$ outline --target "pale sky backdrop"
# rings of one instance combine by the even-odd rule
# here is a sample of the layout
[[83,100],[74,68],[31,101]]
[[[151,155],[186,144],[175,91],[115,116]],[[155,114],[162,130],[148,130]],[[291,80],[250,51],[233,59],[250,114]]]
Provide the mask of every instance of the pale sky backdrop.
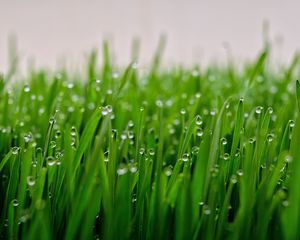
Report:
[[118,63],[125,64],[129,62],[130,56],[130,48],[133,37],[138,36],[141,40],[140,63],[147,64],[153,54],[161,33],[167,33],[167,45],[164,57],[165,63],[182,63],[186,64],[201,63],[217,59],[221,61],[227,58],[224,42],[229,44],[231,54],[237,59],[247,59],[255,57],[262,45],[263,41],[262,29],[264,21],[269,21],[269,36],[274,44],[274,59],[285,62],[289,61],[294,52],[300,48],[300,0],[294,0],[199,0],[89,0],[0,0],[0,71],[5,71],[7,67],[8,43],[8,36],[14,33],[17,37],[18,45],[22,66],[26,66],[29,59],[34,57],[37,66],[43,66],[54,67],[58,65],[58,60],[64,58],[73,63],[79,63],[83,60],[86,52],[94,47],[100,47],[103,39],[107,38],[111,40]]

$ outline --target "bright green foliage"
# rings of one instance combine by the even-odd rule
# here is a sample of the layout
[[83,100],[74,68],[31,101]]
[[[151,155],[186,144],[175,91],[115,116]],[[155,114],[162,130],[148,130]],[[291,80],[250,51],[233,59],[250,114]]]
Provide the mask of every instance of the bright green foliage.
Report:
[[[11,66],[9,73],[0,77],[0,238],[7,239],[234,239],[300,239],[300,117],[299,113],[300,85],[296,80],[299,75],[299,55],[295,56],[290,67],[282,67],[277,71],[271,69],[268,63],[269,50],[265,48],[254,63],[245,63],[239,71],[234,65],[220,67],[213,65],[203,69],[198,67],[188,69],[178,66],[166,71],[161,66],[160,53],[164,44],[162,40],[150,69],[139,67],[134,60],[126,69],[117,68],[111,61],[108,44],[104,44],[102,69],[97,62],[97,52],[93,51],[88,60],[86,73],[74,75],[64,69],[55,74],[45,71],[31,71],[23,81],[16,83],[9,80],[15,78],[15,66]],[[137,45],[133,52],[133,59],[137,59]]]

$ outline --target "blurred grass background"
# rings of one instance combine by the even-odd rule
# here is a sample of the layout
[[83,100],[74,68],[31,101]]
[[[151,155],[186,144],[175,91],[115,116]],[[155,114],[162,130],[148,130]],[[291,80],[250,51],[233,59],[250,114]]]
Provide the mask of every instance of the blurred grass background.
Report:
[[0,71],[6,71],[8,64],[8,49],[9,35],[13,33],[17,36],[22,68],[26,69],[29,59],[35,57],[37,66],[47,66],[51,67],[60,66],[66,58],[70,65],[80,66],[84,60],[85,52],[94,47],[99,47],[104,39],[109,39],[119,63],[123,65],[127,64],[130,58],[130,48],[133,37],[138,36],[141,40],[140,61],[146,65],[150,60],[162,32],[168,36],[164,59],[166,63],[205,63],[214,59],[224,62],[229,54],[238,59],[256,58],[258,50],[262,47],[264,22],[269,22],[269,37],[273,44],[273,59],[289,62],[295,50],[299,49],[300,39],[300,32],[295,30],[295,25],[300,19],[298,12],[300,2],[293,0],[282,1],[274,0],[267,0],[263,1],[255,0],[245,2],[236,0],[221,1],[175,0],[160,0],[98,1],[76,1],[64,0],[41,1],[33,0],[22,1],[16,0],[12,1],[0,0]]

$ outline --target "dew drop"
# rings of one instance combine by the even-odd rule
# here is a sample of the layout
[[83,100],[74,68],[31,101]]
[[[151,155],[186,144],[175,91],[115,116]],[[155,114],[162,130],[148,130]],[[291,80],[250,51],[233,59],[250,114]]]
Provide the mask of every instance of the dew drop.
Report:
[[54,117],[50,117],[49,122],[50,124],[54,124],[55,122],[55,118]]
[[54,141],[50,141],[49,148],[52,149],[56,147],[56,142]]
[[184,153],[182,156],[182,158],[181,158],[183,162],[187,162],[189,159],[189,154],[188,153]]
[[52,166],[55,165],[56,162],[54,157],[53,156],[49,156],[45,159],[47,160],[47,164],[48,166]]
[[163,106],[163,102],[160,100],[156,100],[156,105],[157,107],[162,108]]
[[203,132],[202,128],[200,128],[198,127],[196,131],[196,135],[199,137],[203,136]]
[[201,96],[201,93],[196,93],[195,96],[198,100]]
[[29,91],[30,93],[30,88],[27,84],[24,88],[24,92],[28,93]]
[[106,108],[107,112],[110,113],[114,110],[113,109],[111,105],[107,105]]
[[13,206],[15,207],[19,206],[19,203],[17,199],[13,199],[12,202]]
[[203,213],[206,215],[210,215],[211,213],[211,211],[208,205],[203,205]]
[[221,140],[220,141],[222,145],[226,145],[227,143],[227,139],[225,138],[221,138]]
[[134,164],[130,166],[129,171],[132,173],[136,173],[138,169],[137,168]]
[[32,137],[33,136],[29,133],[27,134],[25,134],[24,139],[25,143],[29,143],[31,141]]
[[216,114],[216,110],[214,109],[213,108],[210,112],[211,117],[212,116],[215,116]]
[[201,116],[199,115],[197,115],[196,118],[195,122],[197,126],[198,124],[198,126],[202,125],[203,121]]
[[127,173],[128,169],[127,168],[124,164],[120,164],[120,165],[117,170],[117,174],[119,175],[123,175]]
[[244,170],[240,169],[238,170],[237,171],[237,175],[239,176],[243,176],[243,171]]
[[19,151],[19,147],[15,147],[17,146],[11,148],[13,149],[11,150],[13,155],[17,155]]
[[164,174],[168,177],[172,175],[173,168],[172,165],[170,165],[164,168]]
[[108,113],[107,107],[102,107],[101,112],[103,116],[106,116]]
[[68,90],[69,89],[72,89],[74,86],[75,85],[71,82],[70,81],[67,85]]
[[273,113],[273,108],[271,107],[268,108],[268,113],[271,114]]
[[236,184],[238,180],[237,181],[237,176],[236,175],[232,175],[230,179],[230,180],[232,184]]
[[193,155],[197,155],[199,151],[199,147],[197,146],[193,146],[191,150],[191,152]]
[[145,149],[144,148],[140,148],[139,150],[139,154],[142,155],[144,155],[145,151]]
[[228,160],[230,155],[228,153],[224,153],[223,158],[225,161]]
[[291,155],[290,156],[289,154],[285,156],[285,162],[288,163],[292,162],[293,159]]
[[150,156],[154,156],[155,154],[155,150],[153,148],[149,148],[151,149],[148,149],[148,153]]
[[127,138],[127,137],[126,133],[122,133],[121,136],[120,136],[122,140],[126,140]]
[[111,136],[113,140],[114,138],[114,141],[117,137],[117,130],[116,129],[112,129],[111,132]]
[[254,111],[258,114],[261,114],[263,109],[263,107],[259,106],[255,108],[257,109]]
[[76,130],[75,126],[72,126],[71,129],[71,136],[74,136],[72,137],[76,136]]
[[273,141],[274,137],[274,135],[272,134],[268,134],[267,136],[267,140],[269,143]]
[[61,131],[57,130],[55,133],[55,138],[57,139],[61,137]]
[[129,131],[127,132],[128,138],[129,139],[133,139],[134,137],[134,132],[133,131]]
[[289,201],[288,200],[284,200],[283,202],[282,200],[282,206],[287,207],[289,206]]
[[181,116],[182,115],[185,115],[186,113],[186,111],[183,107],[180,111]]
[[35,178],[34,180],[33,176],[27,176],[26,181],[27,179],[27,185],[30,186],[34,186],[35,184]]
[[296,125],[295,124],[294,120],[289,120],[289,124],[290,128],[292,128]]

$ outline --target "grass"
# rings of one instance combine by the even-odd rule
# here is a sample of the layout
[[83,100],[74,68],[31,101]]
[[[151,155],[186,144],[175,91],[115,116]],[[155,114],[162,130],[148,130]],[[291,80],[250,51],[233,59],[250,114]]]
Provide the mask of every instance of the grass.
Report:
[[300,239],[300,223],[300,84],[295,80],[299,73],[299,54],[295,56],[290,66],[275,71],[269,64],[269,49],[265,48],[255,61],[246,63],[238,70],[232,63],[222,67],[215,66],[187,68],[177,66],[167,71],[161,68],[161,43],[148,71],[141,72],[134,61],[126,69],[119,68],[112,63],[106,42],[103,51],[103,63],[100,69],[97,63],[97,52],[91,52],[85,74],[77,75],[62,69],[56,74],[42,70],[31,70],[23,81],[11,83],[16,67],[14,61],[8,74],[0,76],[0,211],[1,215],[0,230],[2,239],[212,239]]

